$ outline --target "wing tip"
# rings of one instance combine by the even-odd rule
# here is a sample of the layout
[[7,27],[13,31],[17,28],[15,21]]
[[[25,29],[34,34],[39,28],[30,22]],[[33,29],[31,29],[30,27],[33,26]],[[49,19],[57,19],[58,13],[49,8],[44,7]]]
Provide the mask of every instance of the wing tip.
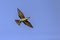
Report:
[[31,28],[34,28],[32,27],[34,26],[30,25]]
[[19,8],[16,9],[19,11]]
[[32,24],[31,23],[30,27],[33,28]]

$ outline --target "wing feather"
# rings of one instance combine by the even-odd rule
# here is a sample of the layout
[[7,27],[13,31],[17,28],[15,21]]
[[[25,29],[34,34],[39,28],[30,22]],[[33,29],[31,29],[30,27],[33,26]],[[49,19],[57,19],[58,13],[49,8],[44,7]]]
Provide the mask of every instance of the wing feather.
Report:
[[18,16],[22,19],[23,18],[25,18],[24,14],[17,8],[18,12]]
[[33,28],[33,27],[30,22],[26,20],[27,21],[23,21],[24,24],[32,28]]

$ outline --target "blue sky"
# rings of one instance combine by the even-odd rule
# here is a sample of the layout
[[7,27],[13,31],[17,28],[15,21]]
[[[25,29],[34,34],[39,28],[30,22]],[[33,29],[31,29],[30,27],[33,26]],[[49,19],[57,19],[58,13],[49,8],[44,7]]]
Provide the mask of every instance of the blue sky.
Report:
[[[60,40],[60,0],[0,0],[0,40]],[[22,23],[21,24],[20,26],[17,25],[15,21],[15,19],[19,19],[17,11],[17,7],[18,8],[23,12],[26,17],[30,17],[29,21],[30,21],[34,28],[32,28],[34,29],[30,28]]]

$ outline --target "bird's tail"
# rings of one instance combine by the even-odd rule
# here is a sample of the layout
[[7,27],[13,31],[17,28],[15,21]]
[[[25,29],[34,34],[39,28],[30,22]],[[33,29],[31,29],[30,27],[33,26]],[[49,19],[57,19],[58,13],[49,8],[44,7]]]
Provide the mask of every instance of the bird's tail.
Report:
[[21,22],[20,20],[15,20],[15,21],[19,26]]

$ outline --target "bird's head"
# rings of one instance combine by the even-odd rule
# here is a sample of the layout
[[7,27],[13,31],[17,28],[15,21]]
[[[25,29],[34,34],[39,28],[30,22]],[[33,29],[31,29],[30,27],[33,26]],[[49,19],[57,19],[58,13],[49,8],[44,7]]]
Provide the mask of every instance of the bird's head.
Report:
[[29,16],[28,18],[30,18]]
[[25,17],[29,19],[31,17]]

